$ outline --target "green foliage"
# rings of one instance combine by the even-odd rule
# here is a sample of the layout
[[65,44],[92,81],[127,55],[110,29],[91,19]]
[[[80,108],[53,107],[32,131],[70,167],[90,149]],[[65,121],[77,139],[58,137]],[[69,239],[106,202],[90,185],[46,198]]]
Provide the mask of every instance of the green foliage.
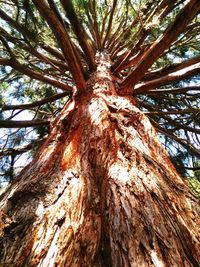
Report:
[[193,191],[195,195],[199,198],[200,198],[200,181],[195,177],[193,178],[191,178],[187,179],[187,181],[189,185]]
[[194,171],[194,175],[196,179],[200,182],[200,161],[199,160],[195,162],[194,163],[194,168],[198,169]]

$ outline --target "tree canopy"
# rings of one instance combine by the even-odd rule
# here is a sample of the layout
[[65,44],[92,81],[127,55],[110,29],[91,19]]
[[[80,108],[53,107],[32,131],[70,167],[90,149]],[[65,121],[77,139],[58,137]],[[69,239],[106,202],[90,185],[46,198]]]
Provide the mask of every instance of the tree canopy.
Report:
[[[200,88],[199,84],[200,56],[200,4],[199,0],[111,0],[73,0],[0,0],[0,76],[1,82],[0,89],[1,95],[0,100],[1,114],[0,112],[1,142],[2,150],[0,151],[1,163],[1,176],[11,180],[15,173],[14,168],[19,157],[29,150],[33,154],[36,149],[45,139],[51,127],[51,123],[59,113],[66,101],[78,93],[83,94],[87,89],[87,82],[96,69],[95,55],[103,50],[111,59],[111,70],[119,95],[133,95],[137,101],[137,105],[150,119],[155,128],[162,134],[161,139],[172,154],[176,154],[176,161],[184,161],[186,156],[195,160],[200,157],[200,113],[199,104]],[[32,119],[26,121],[26,114]],[[196,171],[200,168],[196,165]]]

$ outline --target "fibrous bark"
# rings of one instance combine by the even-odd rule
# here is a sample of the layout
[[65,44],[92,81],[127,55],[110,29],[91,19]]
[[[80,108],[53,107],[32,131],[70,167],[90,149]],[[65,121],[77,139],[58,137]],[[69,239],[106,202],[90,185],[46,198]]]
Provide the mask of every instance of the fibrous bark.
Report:
[[109,71],[109,59],[106,54],[100,53],[97,59],[97,70],[87,83],[87,93],[74,95],[73,100],[66,104],[59,117],[52,126],[51,134],[31,164],[27,166],[2,197],[1,203],[2,213],[0,251],[0,266],[64,266],[81,267],[88,266],[95,267],[154,266],[158,267],[167,266],[197,266],[200,259],[199,250],[199,238],[197,230],[199,225],[198,217],[197,202],[171,163],[167,154],[159,142],[156,133],[147,117],[136,107],[136,103],[132,97],[118,96],[116,92],[116,86]]

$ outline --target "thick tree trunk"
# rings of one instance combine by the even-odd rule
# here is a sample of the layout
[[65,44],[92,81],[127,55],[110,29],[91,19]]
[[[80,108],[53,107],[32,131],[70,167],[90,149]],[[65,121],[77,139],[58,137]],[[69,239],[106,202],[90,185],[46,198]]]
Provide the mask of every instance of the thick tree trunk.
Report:
[[177,173],[165,151],[158,141],[157,136],[148,119],[139,111],[131,97],[122,97],[115,94],[114,84],[106,65],[101,62],[95,74],[89,81],[87,94],[74,96],[73,101],[67,103],[58,119],[54,122],[50,136],[30,165],[26,167],[20,175],[1,198],[2,219],[1,226],[0,257],[0,266],[16,267],[21,266],[37,266],[104,267],[108,266],[117,267],[139,267],[154,266],[158,267],[181,266],[197,266],[200,259],[199,248],[197,201]]

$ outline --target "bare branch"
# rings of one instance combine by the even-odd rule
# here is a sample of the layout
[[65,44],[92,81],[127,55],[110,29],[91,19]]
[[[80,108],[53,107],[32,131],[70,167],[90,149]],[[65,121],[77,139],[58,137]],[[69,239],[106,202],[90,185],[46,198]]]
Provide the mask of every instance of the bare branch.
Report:
[[15,29],[25,37],[23,38],[29,37],[27,38],[32,38],[32,34],[24,27],[22,26],[17,22],[10,17],[3,11],[0,8],[0,17],[8,23],[9,25]]
[[113,19],[113,18],[117,4],[118,0],[113,0],[113,3],[111,11],[109,18],[108,26],[107,27],[106,34],[104,38],[102,46],[104,47],[106,42],[108,39],[110,35],[112,27]]
[[0,157],[12,155],[13,156],[19,155],[27,152],[33,149],[36,145],[40,145],[41,144],[45,141],[46,137],[43,138],[38,140],[36,140],[29,144],[25,146],[17,148],[11,148],[5,149],[1,151],[0,152]]
[[[171,90],[170,88],[164,89],[159,89],[146,91],[143,93],[149,95],[154,94],[160,94],[158,95],[163,94],[184,94],[189,91],[200,91],[200,86],[188,86],[190,87],[177,88],[173,88],[173,86]],[[194,95],[195,97],[195,94]]]
[[66,59],[75,82],[78,89],[79,90],[81,91],[85,89],[85,82],[83,72],[83,67],[81,61],[77,56],[77,53],[75,53],[73,45],[68,34],[65,30],[63,26],[57,18],[53,11],[49,7],[44,0],[33,0],[33,2],[40,13],[45,19],[49,25],[53,32],[61,48]]
[[96,1],[94,0],[89,0],[89,4],[88,6],[89,10],[90,11],[86,10],[88,19],[90,23],[90,29],[93,37],[96,43],[97,47],[98,50],[102,49],[101,42],[101,37],[97,20],[96,13]]
[[18,71],[32,78],[40,81],[45,82],[63,90],[68,91],[72,91],[72,87],[69,86],[63,83],[46,76],[44,74],[40,74],[40,73],[27,67],[27,66],[21,64],[15,59],[6,60],[0,59],[0,64],[9,66]]
[[72,1],[67,0],[61,0],[61,2],[66,12],[68,18],[78,39],[80,45],[84,52],[86,56],[87,57],[85,57],[91,70],[93,71],[96,69],[95,58],[94,52],[89,42],[89,37],[84,29],[80,23],[76,14],[73,6]]
[[187,140],[181,138],[174,134],[170,131],[162,127],[156,122],[152,119],[150,119],[152,123],[157,130],[163,134],[167,136],[173,140],[180,144],[192,154],[196,156],[198,158],[200,158],[200,151],[194,147],[191,143],[187,142]]
[[200,170],[200,166],[198,167],[189,167],[185,166],[183,167],[187,170],[197,171]]
[[144,54],[138,64],[134,68],[130,75],[122,82],[121,87],[121,94],[131,94],[136,83],[143,77],[145,73],[152,65],[157,58],[169,47],[172,42],[176,40],[179,35],[186,30],[188,23],[193,19],[200,9],[200,4],[199,0],[189,0],[180,12],[176,17],[174,22],[170,25],[168,27],[160,38],[157,39]]
[[135,86],[135,90],[133,91],[133,95],[136,95],[144,93],[149,90],[154,89],[154,88],[169,84],[173,82],[176,82],[189,77],[199,74],[200,68],[200,63],[197,63],[197,64],[184,68],[184,69],[173,72],[172,73],[154,80],[145,82],[140,84],[138,84]]
[[49,125],[50,123],[50,121],[48,120],[38,120],[24,121],[26,120],[22,121],[6,120],[0,120],[0,128],[14,128],[31,127],[35,127],[43,125]]
[[[180,114],[191,114],[189,113],[194,114],[199,113],[200,115],[200,109],[194,108],[190,109],[177,110],[171,111],[153,111],[143,112],[147,115],[165,115]],[[200,131],[197,132],[200,133]]]
[[31,103],[27,104],[15,105],[5,105],[2,107],[2,111],[11,110],[12,110],[21,109],[19,110],[29,109],[40,106],[44,104],[49,103],[64,97],[67,96],[69,96],[69,93],[67,92],[62,92],[64,93],[57,94],[47,98]]
[[198,63],[200,63],[200,56],[196,56],[198,57],[191,58],[180,63],[173,64],[163,68],[156,70],[151,71],[145,74],[145,75],[142,80],[144,81],[148,81],[158,79],[156,78],[161,78],[161,76],[165,76],[169,74],[171,74],[177,71],[182,70],[187,67],[194,65]]

